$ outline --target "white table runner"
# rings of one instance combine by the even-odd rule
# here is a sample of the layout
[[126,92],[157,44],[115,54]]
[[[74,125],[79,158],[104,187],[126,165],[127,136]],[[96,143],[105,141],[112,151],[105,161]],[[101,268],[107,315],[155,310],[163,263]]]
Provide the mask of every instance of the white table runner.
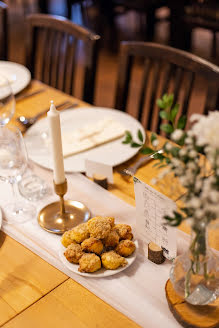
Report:
[[[80,276],[70,271],[64,267],[59,258],[58,253],[60,245],[60,236],[51,234],[43,230],[38,224],[36,218],[33,219],[23,224],[17,225],[10,225],[3,223],[2,230],[10,236],[31,250],[49,263],[63,272],[122,313],[143,327],[160,328],[161,326],[171,328],[180,326],[169,311],[165,295],[165,284],[169,276],[169,272],[171,263],[167,261],[163,264],[159,266],[147,260],[142,254],[141,245],[141,241],[139,241],[140,246],[136,260],[129,268],[118,274],[110,277],[102,278],[88,278]],[[122,201],[109,192],[100,187],[80,174],[67,175],[68,185],[68,192],[65,199],[72,199],[80,201],[87,205],[93,215],[99,215],[114,216],[117,221],[131,224],[134,229],[135,225],[136,215],[135,208]],[[47,204],[57,199],[57,195],[54,195],[52,184],[52,173],[38,167],[34,166],[34,171],[47,181],[51,186],[53,195],[48,196],[44,200],[37,203],[37,211]],[[3,210],[4,205],[11,197],[11,191],[8,185],[0,183],[0,205]],[[185,247],[186,239],[185,235],[179,231],[179,248]]]

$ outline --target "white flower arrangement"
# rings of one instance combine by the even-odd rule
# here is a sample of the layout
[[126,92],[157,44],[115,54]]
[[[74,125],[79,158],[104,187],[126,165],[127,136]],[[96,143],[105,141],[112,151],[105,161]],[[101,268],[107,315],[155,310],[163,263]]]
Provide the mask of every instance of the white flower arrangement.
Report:
[[[185,206],[182,210],[184,215],[178,212],[176,216],[167,218],[172,225],[178,225],[184,220],[188,218],[193,222],[193,225],[200,224],[200,219],[205,226],[212,220],[214,220],[219,217],[219,112],[213,111],[215,112],[210,112],[208,116],[202,115],[192,115],[191,122],[194,122],[192,128],[188,132],[175,130],[171,135],[171,139],[177,143],[184,138],[184,145],[181,142],[182,148],[174,147],[170,148],[166,143],[165,148],[165,152],[169,159],[169,167],[179,179],[182,185],[187,189],[187,193],[184,198]],[[206,170],[207,160],[210,165],[214,175],[206,175],[207,169]],[[204,166],[200,161],[201,153],[206,157]]]
[[163,148],[163,153],[156,152],[159,144],[156,134],[152,133],[150,139],[153,148],[144,146],[143,136],[139,130],[137,135],[140,142],[135,142],[130,132],[126,131],[126,137],[123,143],[132,145],[130,147],[139,147],[142,154],[153,154],[153,158],[159,161],[153,165],[159,168],[167,167],[160,173],[158,178],[153,178],[151,182],[155,183],[169,173],[174,174],[179,180],[181,184],[187,191],[182,199],[184,205],[173,212],[172,216],[165,216],[167,223],[172,226],[178,226],[183,221],[187,220],[190,224],[195,235],[189,249],[190,253],[189,257],[191,264],[185,276],[185,295],[187,298],[190,294],[190,279],[192,274],[204,274],[204,279],[208,282],[214,278],[208,271],[207,258],[206,228],[209,223],[219,217],[219,112],[210,112],[207,116],[203,115],[195,114],[191,117],[192,128],[188,131],[184,131],[186,124],[186,117],[183,115],[179,118],[179,104],[174,103],[174,96],[165,94],[162,98],[157,100],[157,105],[161,110],[159,114],[161,119],[165,120],[165,123],[161,124],[160,128],[175,143],[166,142]]

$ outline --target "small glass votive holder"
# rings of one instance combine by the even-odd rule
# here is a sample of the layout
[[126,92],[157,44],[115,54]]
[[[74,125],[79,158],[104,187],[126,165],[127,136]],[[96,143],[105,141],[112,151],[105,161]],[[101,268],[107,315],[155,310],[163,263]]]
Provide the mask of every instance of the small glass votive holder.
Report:
[[50,190],[45,181],[38,176],[30,172],[29,174],[24,175],[18,183],[18,188],[21,195],[25,198],[30,201],[37,201],[41,199],[46,195],[50,194]]

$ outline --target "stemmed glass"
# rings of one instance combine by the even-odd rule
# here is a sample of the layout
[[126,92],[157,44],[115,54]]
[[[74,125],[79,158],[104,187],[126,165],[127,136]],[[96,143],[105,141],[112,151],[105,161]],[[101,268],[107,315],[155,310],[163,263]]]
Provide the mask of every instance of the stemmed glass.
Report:
[[1,125],[0,130],[0,180],[10,183],[13,193],[14,201],[4,206],[5,220],[9,223],[20,223],[24,222],[29,219],[33,218],[35,214],[35,207],[22,200],[17,197],[17,182],[20,181],[27,167],[27,154],[23,138],[21,133],[19,129],[15,127],[2,127]]
[[15,110],[15,101],[11,86],[7,78],[2,75],[0,75],[0,126],[2,126],[6,125],[10,121],[14,114]]

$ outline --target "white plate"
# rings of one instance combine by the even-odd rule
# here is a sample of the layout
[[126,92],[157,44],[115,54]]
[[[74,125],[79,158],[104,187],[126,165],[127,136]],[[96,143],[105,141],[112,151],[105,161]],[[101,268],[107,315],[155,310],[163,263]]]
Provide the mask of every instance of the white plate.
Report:
[[[72,109],[61,112],[61,126],[63,131],[68,132],[68,131],[93,122],[94,123],[102,119],[110,117],[119,122],[124,126],[126,130],[130,130],[137,141],[137,130],[140,129],[145,139],[145,134],[144,129],[140,123],[133,117],[119,110],[96,107],[84,107],[77,109]],[[69,157],[64,159],[65,172],[85,172],[85,159],[88,159],[114,166],[121,164],[134,156],[138,152],[139,148],[131,148],[130,145],[121,144],[124,137],[118,139],[81,153]],[[32,160],[36,163],[46,168],[52,169],[53,167],[52,156],[48,144],[42,136],[46,135],[48,139],[48,123],[47,118],[44,118],[35,123],[27,132],[25,135],[25,140],[29,157]]]
[[126,266],[118,268],[119,269],[113,270],[108,270],[104,268],[102,268],[99,270],[93,273],[83,273],[79,271],[78,270],[79,265],[77,264],[70,263],[65,257],[64,254],[63,254],[66,249],[61,243],[61,246],[59,252],[59,256],[62,262],[68,269],[77,274],[83,276],[87,277],[91,277],[100,278],[109,276],[114,275],[126,269],[133,263],[136,258],[137,248],[138,250],[138,244],[137,240],[134,241],[136,248],[136,249],[132,255],[126,258],[127,262],[128,262]]
[[31,80],[31,74],[29,70],[24,66],[17,63],[6,61],[0,61],[0,73],[8,79],[12,88],[13,93],[16,94],[23,90],[30,82]]

